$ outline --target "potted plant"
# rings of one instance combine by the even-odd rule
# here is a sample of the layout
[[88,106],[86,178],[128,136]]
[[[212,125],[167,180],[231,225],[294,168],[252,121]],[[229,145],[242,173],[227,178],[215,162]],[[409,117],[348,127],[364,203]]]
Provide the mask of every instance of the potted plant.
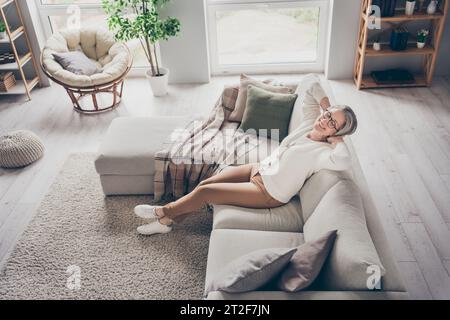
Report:
[[417,48],[421,49],[425,47],[427,37],[429,33],[429,31],[425,29],[421,29],[417,34]]
[[0,39],[2,39],[6,38],[6,26],[1,20],[0,22]]
[[414,0],[407,0],[406,2],[405,11],[405,15],[406,15],[410,16],[414,14],[414,12],[416,1]]
[[138,38],[147,58],[151,68],[145,73],[149,80],[154,96],[164,96],[167,92],[169,70],[161,66],[157,54],[156,45],[159,40],[165,40],[178,34],[180,30],[180,23],[178,19],[169,17],[163,20],[159,15],[158,10],[166,3],[171,0],[102,0],[104,10],[108,16],[108,24],[111,31],[114,32],[116,40],[127,41]]

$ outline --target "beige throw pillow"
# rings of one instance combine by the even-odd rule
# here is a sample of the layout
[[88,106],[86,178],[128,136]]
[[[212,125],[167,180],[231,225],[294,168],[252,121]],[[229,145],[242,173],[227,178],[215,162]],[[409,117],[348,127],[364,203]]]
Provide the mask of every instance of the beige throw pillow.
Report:
[[287,87],[281,86],[275,86],[268,84],[263,81],[261,81],[251,78],[244,74],[241,74],[240,81],[239,91],[234,110],[229,116],[228,120],[234,122],[241,122],[242,120],[246,105],[247,99],[247,91],[249,84],[259,88],[264,89],[271,92],[278,93],[291,93],[291,89]]

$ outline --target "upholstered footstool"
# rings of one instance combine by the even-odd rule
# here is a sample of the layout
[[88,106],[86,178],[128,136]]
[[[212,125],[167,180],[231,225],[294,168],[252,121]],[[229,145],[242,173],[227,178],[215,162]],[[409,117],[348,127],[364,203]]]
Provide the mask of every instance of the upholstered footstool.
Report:
[[95,163],[96,169],[100,176],[101,184],[105,195],[129,195],[152,194],[154,189],[153,183],[155,167],[154,160],[154,156],[155,152],[161,150],[163,143],[167,140],[174,129],[183,127],[188,122],[188,118],[184,117],[124,117],[113,120],[99,148],[98,154]]

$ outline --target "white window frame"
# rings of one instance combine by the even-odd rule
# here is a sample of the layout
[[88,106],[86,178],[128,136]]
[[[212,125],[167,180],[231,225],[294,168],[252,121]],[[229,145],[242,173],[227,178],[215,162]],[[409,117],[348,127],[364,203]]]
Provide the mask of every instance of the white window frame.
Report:
[[[291,73],[314,72],[324,72],[326,52],[326,45],[328,34],[328,30],[329,16],[328,12],[329,8],[329,0],[208,0],[208,12],[207,17],[210,60],[210,64],[212,75],[237,74],[244,72],[249,73],[261,74],[266,73]],[[217,32],[215,19],[217,10],[249,9],[256,8],[279,8],[302,7],[307,7],[311,6],[318,7],[320,11],[318,35],[317,58],[315,62],[285,63],[277,63],[257,64],[253,65],[247,64],[219,66],[218,55]]]
[[[41,0],[35,0],[40,16],[41,21],[44,32],[47,39],[53,34],[49,17],[52,16],[65,15],[69,15],[68,10],[73,4],[42,4]],[[101,1],[97,4],[75,4],[75,5],[79,7],[82,13],[91,14],[104,14],[102,6]]]

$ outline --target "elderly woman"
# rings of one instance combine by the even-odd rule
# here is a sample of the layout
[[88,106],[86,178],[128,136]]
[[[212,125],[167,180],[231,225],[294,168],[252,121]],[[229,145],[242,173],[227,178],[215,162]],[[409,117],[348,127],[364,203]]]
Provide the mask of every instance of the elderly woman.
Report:
[[139,217],[151,220],[149,224],[138,227],[137,231],[141,234],[147,235],[170,232],[174,221],[182,220],[189,214],[207,204],[224,204],[255,208],[272,208],[286,204],[302,187],[305,181],[312,175],[322,169],[335,170],[346,170],[351,164],[350,156],[346,145],[343,141],[343,136],[353,134],[357,127],[357,119],[351,108],[347,106],[331,106],[328,98],[318,81],[314,81],[308,87],[304,96],[303,105],[303,119],[299,127],[286,137],[272,154],[259,163],[240,165],[224,171],[203,181],[190,193],[175,201],[162,206],[139,205],[135,208],[135,212]]

